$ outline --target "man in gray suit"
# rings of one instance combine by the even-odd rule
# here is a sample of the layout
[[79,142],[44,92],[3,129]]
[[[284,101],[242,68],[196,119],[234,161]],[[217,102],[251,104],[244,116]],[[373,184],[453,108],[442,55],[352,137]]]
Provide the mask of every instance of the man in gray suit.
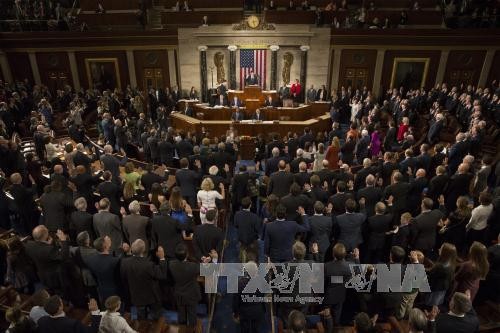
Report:
[[98,206],[98,213],[94,214],[93,219],[93,226],[97,236],[102,237],[109,236],[112,242],[111,251],[117,251],[122,245],[122,227],[118,216],[109,212],[110,206],[110,201],[106,198],[104,198],[99,201]]
[[[122,160],[120,160],[113,155],[113,147],[110,145],[104,145],[104,152],[105,154],[100,157],[101,164],[104,171],[110,171],[112,175],[112,178],[115,183],[120,184],[121,180],[119,167],[127,162],[126,154]],[[126,153],[123,151],[122,149],[122,153]]]
[[305,101],[309,104],[311,104],[315,102],[316,98],[316,90],[314,89],[314,85],[311,85],[310,89],[307,90],[307,95],[306,93],[307,100]]
[[[337,241],[344,244],[348,252],[351,252],[353,249],[358,248],[363,241],[362,234],[362,228],[367,216],[363,213],[355,213],[356,205],[355,199],[346,199],[345,205],[346,213],[333,217],[333,224]],[[361,207],[364,211],[364,201],[362,198],[360,202]]]

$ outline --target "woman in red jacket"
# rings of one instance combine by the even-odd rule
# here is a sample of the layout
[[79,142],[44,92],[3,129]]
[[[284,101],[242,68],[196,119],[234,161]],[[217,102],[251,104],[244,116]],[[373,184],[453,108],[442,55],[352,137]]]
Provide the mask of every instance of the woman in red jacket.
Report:
[[404,140],[404,135],[409,129],[409,118],[407,117],[403,117],[402,122],[399,127],[398,130],[397,136],[397,140],[400,142]]

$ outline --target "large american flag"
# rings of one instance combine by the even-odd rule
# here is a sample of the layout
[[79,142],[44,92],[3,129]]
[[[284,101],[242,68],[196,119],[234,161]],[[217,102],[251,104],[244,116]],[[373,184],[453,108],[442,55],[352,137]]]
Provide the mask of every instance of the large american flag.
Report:
[[250,70],[253,69],[254,73],[258,76],[259,80],[259,84],[264,90],[266,85],[266,71],[267,49],[240,49],[240,90],[242,90],[245,85],[245,81],[246,77],[250,74]]

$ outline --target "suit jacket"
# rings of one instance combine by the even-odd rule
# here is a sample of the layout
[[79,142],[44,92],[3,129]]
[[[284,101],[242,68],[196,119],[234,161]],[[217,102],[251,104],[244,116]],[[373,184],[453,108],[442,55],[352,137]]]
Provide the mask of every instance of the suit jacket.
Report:
[[391,229],[391,225],[393,220],[392,214],[386,214],[384,215],[374,215],[368,218],[367,222],[368,242],[368,249],[371,250],[384,249],[386,237],[385,233]]
[[429,183],[429,188],[427,194],[427,196],[433,200],[435,202],[436,202],[440,195],[445,193],[449,179],[449,177],[445,174],[441,175],[438,175],[432,178]]
[[370,137],[369,135],[367,136],[362,136],[360,140],[357,143],[355,147],[355,152],[358,163],[358,164],[362,164],[363,160],[363,159],[368,157],[368,147],[370,144]]
[[91,327],[83,325],[81,321],[71,318],[66,317],[66,316],[54,318],[50,316],[45,316],[40,318],[37,323],[39,333],[96,333],[98,332],[101,316],[97,315],[97,316],[92,315],[91,321],[93,321]]
[[232,187],[231,187],[233,202],[237,203],[241,203],[241,201],[244,197],[248,195],[248,186],[249,174],[246,172],[242,173],[235,174],[232,181]]
[[180,222],[168,215],[164,215],[155,215],[151,221],[151,248],[155,250],[158,246],[162,246],[165,252],[166,257],[170,259],[175,258],[175,249],[177,245],[183,242],[182,231],[191,227],[191,220],[187,225]]
[[278,171],[279,160],[284,160],[284,158],[279,156],[277,157],[272,157],[267,159],[266,161],[265,168],[265,172],[266,176],[269,176]]
[[364,167],[358,171],[355,176],[354,183],[354,191],[358,191],[360,189],[365,187],[366,185],[366,178],[369,174],[376,175],[376,168],[370,167]]
[[309,243],[318,243],[319,252],[322,258],[329,247],[332,234],[332,221],[331,217],[323,215],[315,215],[309,218],[310,228]]
[[[13,184],[11,187],[10,192],[14,199],[15,207],[19,215],[22,222],[27,226],[33,226],[33,220],[35,217],[35,209],[36,205],[34,201],[34,196],[37,191],[36,187],[28,188],[20,184]],[[29,230],[26,231],[29,232]]]
[[70,221],[69,229],[73,231],[76,236],[81,232],[86,231],[89,233],[91,241],[95,239],[95,233],[93,227],[93,215],[85,211],[76,211],[71,214]]
[[265,121],[265,117],[263,113],[263,112],[258,113],[260,114],[254,113],[252,116],[252,120],[259,121]]
[[297,157],[290,162],[290,171],[293,173],[298,173],[299,171],[299,165],[301,162],[310,163],[314,162],[314,158],[308,159],[307,159],[303,157]]
[[357,192],[357,200],[362,199],[360,198],[365,198],[365,207],[366,213],[368,217],[373,216],[375,213],[374,209],[376,204],[380,201],[381,201],[383,192],[381,188],[372,186],[370,187],[365,187],[361,189]]
[[89,172],[90,170],[91,165],[92,161],[92,158],[80,151],[76,151],[76,152],[73,157],[73,162],[75,166],[75,167],[81,165],[85,166],[87,171]]
[[448,154],[448,167],[450,171],[450,174],[454,174],[457,169],[459,165],[468,152],[468,146],[466,142],[464,141],[460,141],[451,146],[451,147]]
[[40,204],[42,208],[44,217],[44,223],[49,230],[54,232],[59,229],[63,230],[67,230],[69,222],[67,218],[67,213],[74,207],[73,202],[71,197],[62,192],[56,191],[52,191],[44,194],[40,198]]
[[314,89],[308,89],[306,95],[308,104],[309,103],[313,103],[316,99],[316,90]]
[[298,232],[307,232],[311,229],[307,218],[304,218],[304,223],[300,225],[294,221],[276,220],[266,225],[265,234],[264,251],[266,255],[270,257],[271,262],[284,262],[291,261],[293,257],[292,252],[292,246],[295,240],[295,237]]
[[211,250],[214,249],[220,254],[222,249],[224,238],[224,234],[222,230],[216,226],[208,223],[206,224],[199,225],[194,228],[193,245],[196,257],[196,259],[200,260],[202,256],[208,256]]
[[118,250],[122,245],[123,241],[122,234],[122,226],[118,216],[114,214],[107,211],[101,211],[93,215],[93,226],[98,237],[102,237],[109,236],[112,242],[111,249],[114,251]]
[[98,174],[93,176],[88,173],[82,173],[84,174],[79,174],[69,180],[75,185],[77,189],[76,193],[77,197],[84,197],[88,202],[92,202],[94,189],[94,186],[99,183],[101,174]]
[[431,170],[432,158],[429,154],[420,154],[420,155],[416,157],[416,162],[417,168],[422,168],[426,170],[427,174],[429,174]]
[[224,106],[228,106],[228,101],[226,96],[223,97],[222,102],[221,101],[220,96],[216,98],[215,105]]
[[237,112],[232,113],[231,118],[231,120],[236,121],[240,121],[244,120],[244,115],[241,111],[237,113]]
[[186,169],[177,169],[175,177],[176,181],[176,185],[180,187],[182,196],[187,197],[196,197],[197,189],[199,185],[201,178],[201,174],[192,170]]
[[332,215],[339,215],[345,213],[345,202],[349,199],[354,199],[354,196],[350,193],[345,192],[343,193],[337,193],[329,198],[328,203],[331,203],[333,207],[332,210]]
[[124,234],[129,243],[132,244],[136,239],[141,239],[145,242],[146,246],[145,250],[149,252],[149,239],[148,235],[150,230],[149,219],[148,217],[135,214],[131,214],[123,217],[123,228]]
[[169,178],[167,174],[166,177],[162,177],[157,174],[154,172],[146,172],[142,174],[141,179],[141,183],[146,193],[150,193],[151,192],[151,188],[154,183],[159,183],[159,184],[166,180],[166,178]]
[[60,276],[62,268],[62,263],[69,258],[69,246],[68,242],[60,242],[60,248],[54,244],[48,244],[44,242],[34,241],[28,241],[25,246],[26,253],[31,259],[35,265],[37,270],[37,273],[42,283],[47,287],[55,290],[59,290],[61,286]]
[[447,313],[440,313],[436,318],[434,331],[433,329],[432,332],[445,333],[464,333],[479,332],[479,320],[473,308],[463,317],[459,317],[453,316]]
[[395,183],[390,185],[385,188],[383,197],[386,199],[391,195],[394,197],[393,206],[393,210],[395,214],[402,213],[407,208],[407,204],[408,194],[410,190],[410,184],[404,182]]
[[115,156],[107,154],[103,154],[105,155],[101,155],[100,160],[103,165],[104,172],[105,171],[110,171],[112,175],[112,178],[115,183],[120,183],[120,172],[119,168],[121,164],[121,163]]
[[383,145],[386,151],[392,151],[392,147],[397,141],[397,128],[395,127],[390,127],[388,130],[386,135],[384,139]]
[[84,256],[82,260],[89,270],[91,271],[97,282],[97,288],[101,302],[110,296],[117,295],[119,287],[119,264],[121,259],[110,254],[103,254],[99,253],[97,254],[88,256]]
[[271,175],[267,194],[274,194],[280,198],[288,194],[290,190],[290,187],[294,181],[294,177],[292,173],[285,171],[277,171]]
[[422,213],[415,218],[415,221],[411,223],[410,228],[411,241],[413,248],[424,251],[433,249],[435,245],[436,241],[437,225],[440,220],[445,215],[439,210],[436,209],[431,211]]
[[261,230],[262,225],[262,221],[259,216],[254,213],[250,211],[245,210],[241,210],[236,212],[234,216],[234,224],[238,231],[238,240],[244,245],[249,245],[255,242],[259,237]]
[[102,182],[97,186],[97,190],[102,198],[108,198],[110,202],[110,211],[115,214],[119,214],[121,203],[120,204],[121,189],[116,183],[112,182]]
[[432,144],[437,143],[435,142],[439,140],[439,135],[441,131],[444,126],[444,122],[442,119],[441,121],[437,121],[432,124],[429,129],[427,136],[427,140]]
[[296,221],[300,222],[300,217],[296,209],[300,206],[304,208],[306,212],[311,210],[312,203],[308,196],[304,195],[306,194],[292,195],[291,193],[281,198],[280,203],[286,207],[287,214],[286,219],[290,221]]
[[200,288],[197,279],[200,274],[200,267],[198,263],[183,261],[181,262],[176,259],[169,262],[169,274],[172,278],[174,283],[174,295],[178,304],[185,305],[196,305],[201,299]]
[[294,181],[301,187],[303,187],[305,183],[310,183],[311,173],[310,173],[306,171],[304,172],[298,172],[294,174]]
[[355,248],[357,248],[362,242],[363,244],[362,231],[363,225],[366,219],[366,215],[362,213],[344,213],[344,214],[332,217],[335,234],[338,235],[337,241],[344,244],[348,252],[350,252]]
[[145,257],[132,256],[124,259],[121,261],[120,270],[123,284],[129,293],[132,305],[139,306],[144,306],[154,304],[159,304],[161,301],[161,297],[159,285],[159,280],[166,280],[168,273],[166,260],[160,260],[159,264],[157,265]]
[[191,155],[193,154],[193,146],[191,142],[189,140],[185,139],[183,140],[182,140],[176,144],[176,148],[179,159],[183,158],[187,158]]
[[[330,305],[341,304],[345,301],[346,295],[346,291],[345,284],[351,279],[352,275],[350,268],[350,263],[345,260],[336,260],[325,263],[324,270],[324,291],[325,293],[323,301],[323,305]],[[340,276],[341,282],[339,279]]]
[[473,175],[469,173],[463,174],[454,174],[450,179],[447,186],[446,190],[445,199],[446,207],[449,211],[453,211],[456,206],[456,201],[458,198],[460,196],[469,194],[469,187],[473,177]]
[[259,83],[259,79],[257,75],[255,73],[252,78],[251,74],[250,76],[249,74],[245,79],[245,84],[248,85],[258,85]]
[[476,177],[477,177],[474,183],[473,190],[474,195],[479,196],[480,193],[486,189],[487,185],[488,178],[491,172],[491,166],[484,166],[477,172]]

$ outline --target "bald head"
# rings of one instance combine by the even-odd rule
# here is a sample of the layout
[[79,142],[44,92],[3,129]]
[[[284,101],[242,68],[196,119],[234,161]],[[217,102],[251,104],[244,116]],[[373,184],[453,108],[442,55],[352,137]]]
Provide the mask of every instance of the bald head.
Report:
[[21,184],[22,182],[22,175],[21,177],[20,173],[14,173],[10,176],[10,180],[12,184]]
[[328,168],[329,166],[329,161],[327,160],[323,160],[322,163],[323,168]]
[[284,170],[286,168],[286,164],[284,160],[280,160],[278,166],[280,170]]
[[110,145],[105,145],[104,148],[104,152],[107,154],[112,154],[113,152],[113,147]]
[[416,177],[418,178],[422,178],[426,176],[426,172],[425,169],[418,169],[416,173]]
[[299,170],[302,171],[306,171],[307,169],[307,164],[304,162],[300,162],[299,165]]
[[131,246],[131,250],[132,254],[137,256],[141,256],[144,254],[145,250],[145,243],[143,240],[139,239],[138,239],[134,241]]
[[469,169],[469,165],[464,163],[461,163],[458,168],[458,173],[463,174],[467,173]]
[[375,177],[371,174],[369,174],[366,178],[366,180],[365,181],[367,186],[374,186],[375,182]]
[[48,230],[44,225],[40,225],[36,227],[35,227],[32,232],[32,236],[35,241],[45,241],[47,240],[49,235]]

